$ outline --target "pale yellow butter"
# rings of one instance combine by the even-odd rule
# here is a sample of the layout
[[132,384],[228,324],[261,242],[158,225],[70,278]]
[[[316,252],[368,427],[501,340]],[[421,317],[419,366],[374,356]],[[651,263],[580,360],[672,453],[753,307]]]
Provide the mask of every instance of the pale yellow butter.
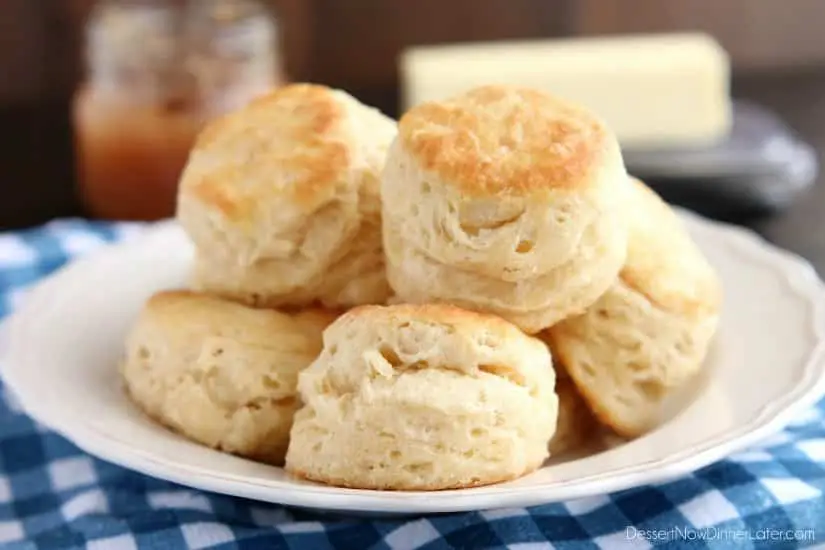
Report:
[[577,38],[522,42],[499,42],[410,48],[401,55],[402,105],[406,108],[424,101],[444,98],[483,84],[510,84],[539,88],[586,105],[596,111],[614,130],[624,147],[703,145],[723,139],[729,132],[732,122],[730,91],[730,59],[722,47],[710,36],[699,33],[667,34]]

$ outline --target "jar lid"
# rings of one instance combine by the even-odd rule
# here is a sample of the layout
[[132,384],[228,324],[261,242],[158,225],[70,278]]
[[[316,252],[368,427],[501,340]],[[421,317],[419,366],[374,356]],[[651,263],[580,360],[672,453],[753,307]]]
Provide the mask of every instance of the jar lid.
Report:
[[250,82],[262,87],[274,82],[277,65],[277,25],[269,11],[260,2],[252,0],[109,0],[97,5],[87,28],[87,60],[90,77],[104,88],[128,90],[131,95],[144,97],[146,101],[182,103],[226,103],[219,96],[232,95],[232,87],[249,87]]

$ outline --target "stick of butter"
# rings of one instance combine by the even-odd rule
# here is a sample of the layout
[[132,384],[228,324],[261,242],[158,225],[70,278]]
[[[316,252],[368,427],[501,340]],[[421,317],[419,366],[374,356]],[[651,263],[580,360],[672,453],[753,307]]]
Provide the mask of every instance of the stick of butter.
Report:
[[516,42],[501,42],[413,47],[403,52],[400,59],[402,102],[405,109],[424,101],[442,99],[476,86],[488,84],[507,84],[538,88],[587,106],[599,114],[616,132],[623,146],[635,149],[710,145],[725,138],[732,126],[732,104],[730,96],[730,58],[718,42],[703,33],[663,34],[595,37]]

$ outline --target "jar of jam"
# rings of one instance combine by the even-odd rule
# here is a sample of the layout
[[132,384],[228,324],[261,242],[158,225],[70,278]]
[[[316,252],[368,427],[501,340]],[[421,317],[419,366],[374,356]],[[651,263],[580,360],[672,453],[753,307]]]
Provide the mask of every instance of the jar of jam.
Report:
[[73,109],[78,191],[89,215],[100,218],[127,220],[156,220],[174,215],[177,184],[195,138],[206,121],[242,105],[282,82],[276,21],[265,7],[255,0],[104,0],[93,10],[86,28],[86,77],[76,93]]

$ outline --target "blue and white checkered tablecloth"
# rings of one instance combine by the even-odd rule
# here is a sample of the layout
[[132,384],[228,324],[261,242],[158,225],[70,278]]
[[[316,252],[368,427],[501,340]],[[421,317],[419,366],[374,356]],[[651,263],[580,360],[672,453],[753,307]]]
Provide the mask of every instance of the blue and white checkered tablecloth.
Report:
[[[373,520],[324,516],[194,490],[140,475],[84,454],[68,441],[38,425],[23,414],[7,394],[0,402],[0,548],[116,548],[247,548],[324,550],[410,549],[565,548],[825,548],[825,401],[799,418],[787,429],[762,445],[673,482],[604,496],[526,509],[511,509],[395,520]],[[0,317],[12,312],[26,288],[68,261],[105,243],[140,233],[140,225],[92,223],[68,219],[23,232],[0,234]]]

